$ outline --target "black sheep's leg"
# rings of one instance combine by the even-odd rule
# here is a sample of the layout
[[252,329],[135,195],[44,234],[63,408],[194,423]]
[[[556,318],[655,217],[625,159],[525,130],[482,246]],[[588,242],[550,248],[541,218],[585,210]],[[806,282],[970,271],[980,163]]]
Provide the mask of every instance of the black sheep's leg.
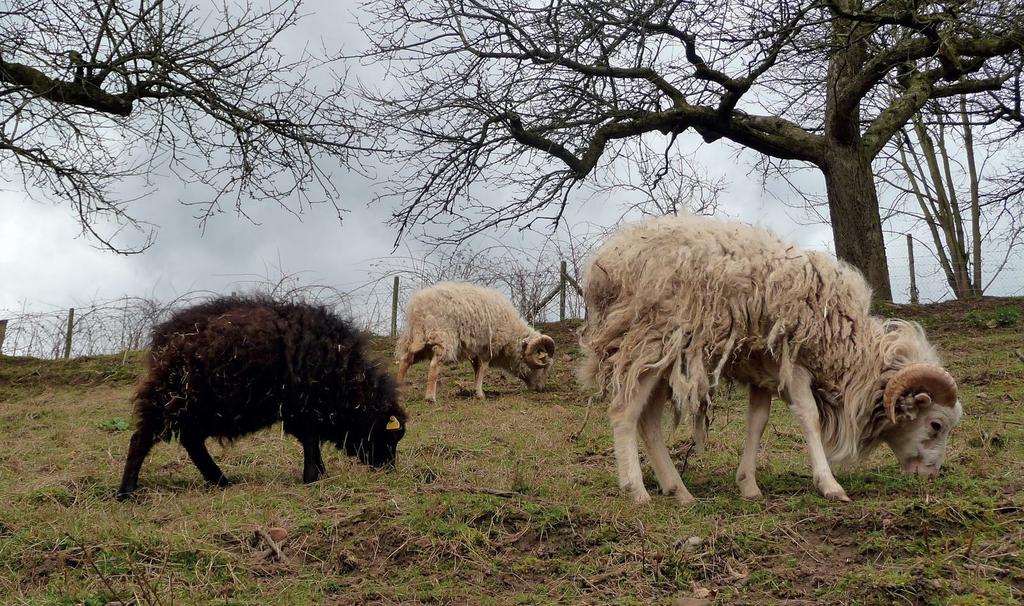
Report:
[[149,431],[137,430],[132,435],[120,487],[116,496],[117,500],[125,500],[137,488],[139,475],[143,462],[150,451],[156,440],[154,435]]
[[308,436],[300,438],[304,451],[304,461],[303,482],[308,484],[319,480],[325,471],[325,467],[322,457],[319,437],[313,436]]
[[182,446],[185,448],[191,459],[208,483],[222,487],[227,486],[229,482],[212,458],[205,445],[205,437],[200,437],[182,434],[181,439]]

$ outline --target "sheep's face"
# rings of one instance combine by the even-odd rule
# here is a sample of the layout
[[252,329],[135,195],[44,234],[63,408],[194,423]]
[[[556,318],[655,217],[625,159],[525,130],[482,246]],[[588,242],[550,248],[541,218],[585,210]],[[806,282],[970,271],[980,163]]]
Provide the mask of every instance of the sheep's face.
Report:
[[521,343],[521,354],[517,371],[518,376],[524,381],[529,389],[539,391],[544,388],[548,372],[554,360],[554,341],[547,335],[538,335],[534,337],[523,339]]
[[905,420],[881,436],[893,451],[905,472],[931,478],[936,477],[944,460],[948,437],[951,431],[959,422],[963,414],[961,404],[958,400],[951,406],[930,402],[922,402],[913,417]]
[[361,462],[376,468],[393,468],[395,465],[398,443],[405,435],[405,422],[394,415],[390,415],[386,422],[375,423],[364,448],[360,450],[358,457]]
[[406,429],[404,415],[401,411],[394,411],[399,414],[390,414],[373,420],[366,426],[356,431],[348,432],[344,441],[338,444],[339,448],[344,448],[349,456],[355,456],[362,463],[377,468],[391,468],[395,465],[398,443],[404,437]]
[[348,455],[357,457],[360,462],[376,468],[395,466],[398,442],[404,437],[406,429],[406,413],[398,402],[398,393],[394,382],[389,374],[376,372],[372,368],[367,374],[366,378],[372,386],[366,395],[367,399],[374,401],[376,405],[368,406],[345,420],[346,427],[339,428],[345,432],[344,438],[337,442],[338,448],[344,448]]
[[540,368],[533,368],[524,361],[519,363],[518,376],[527,385],[528,389],[535,391],[540,391],[544,389],[548,372],[548,367]]
[[894,452],[905,472],[932,478],[937,476],[944,459],[948,435],[952,428],[959,423],[963,413],[955,380],[939,365],[929,362],[913,362],[903,366],[886,380],[882,403],[887,423],[892,426],[880,435]]

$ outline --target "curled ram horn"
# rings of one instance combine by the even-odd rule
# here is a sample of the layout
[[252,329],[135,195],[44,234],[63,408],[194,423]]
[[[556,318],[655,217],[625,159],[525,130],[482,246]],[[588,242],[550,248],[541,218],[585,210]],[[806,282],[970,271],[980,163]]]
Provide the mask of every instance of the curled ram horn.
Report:
[[892,422],[896,424],[896,401],[908,393],[925,393],[934,401],[941,405],[952,406],[956,403],[958,391],[955,380],[942,368],[936,365],[927,363],[915,363],[907,366],[896,372],[888,382],[884,394],[884,405],[887,415]]
[[555,345],[554,341],[550,336],[544,335],[539,335],[528,342],[524,356],[525,360],[530,367],[537,368],[545,368],[551,365],[553,356],[555,352]]

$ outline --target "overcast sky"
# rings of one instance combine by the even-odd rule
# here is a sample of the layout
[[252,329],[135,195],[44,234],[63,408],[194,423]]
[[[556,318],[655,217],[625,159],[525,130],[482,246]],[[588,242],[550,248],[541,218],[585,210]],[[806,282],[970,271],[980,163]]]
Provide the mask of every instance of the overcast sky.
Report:
[[[382,205],[369,206],[375,183],[359,175],[337,171],[332,175],[348,211],[340,224],[331,208],[315,208],[298,218],[278,208],[247,209],[257,221],[256,225],[230,212],[214,216],[201,231],[191,209],[177,202],[188,197],[188,184],[166,181],[133,207],[136,216],[159,227],[155,245],[143,254],[123,257],[102,249],[82,235],[69,207],[59,202],[48,203],[38,191],[31,200],[16,184],[4,184],[0,199],[4,211],[0,223],[0,310],[47,310],[126,295],[154,295],[162,300],[190,290],[226,291],[246,276],[304,272],[302,281],[324,283],[345,290],[366,282],[371,260],[391,254],[396,231],[385,223],[392,209]],[[830,248],[831,232],[826,225],[806,225],[808,217],[781,201],[797,199],[784,185],[772,185],[769,193],[764,192],[750,152],[737,159],[735,149],[721,143],[699,146],[691,137],[684,145],[696,151],[713,175],[723,174],[729,182],[720,207],[723,214],[770,227],[782,236],[810,248]],[[281,44],[299,46],[307,41],[323,40],[328,49],[341,42],[347,52],[359,48],[361,34],[352,22],[348,3],[319,0],[307,2],[307,10],[317,16],[302,20],[300,29],[290,32]],[[612,223],[622,212],[613,201],[595,200],[585,203],[578,200],[568,212],[568,222]],[[895,298],[906,300],[905,245],[893,236],[890,260]],[[542,235],[512,230],[500,233],[501,241],[515,245],[539,241]],[[925,298],[939,297],[942,291],[942,279],[924,280],[921,287]],[[822,189],[820,175],[808,171],[800,185],[814,192]],[[996,294],[1011,294],[1020,282],[1011,280]],[[929,266],[927,259],[918,261],[926,274]],[[368,71],[356,69],[354,74],[367,77]],[[405,244],[416,251],[421,247],[411,241]]]

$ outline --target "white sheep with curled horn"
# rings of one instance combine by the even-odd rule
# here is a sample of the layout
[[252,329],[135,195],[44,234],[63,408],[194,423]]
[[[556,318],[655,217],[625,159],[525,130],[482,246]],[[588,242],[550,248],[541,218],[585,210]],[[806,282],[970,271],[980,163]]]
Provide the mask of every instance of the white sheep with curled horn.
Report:
[[675,424],[688,412],[693,418],[695,444],[703,445],[707,407],[716,384],[724,377],[750,386],[746,441],[736,477],[742,495],[751,499],[762,495],[755,479],[756,456],[774,393],[787,400],[807,443],[815,485],[828,499],[850,500],[833,475],[831,465],[860,460],[882,442],[889,444],[905,471],[934,478],[944,460],[947,436],[963,415],[955,384],[917,323],[873,317],[869,314],[870,290],[858,270],[823,253],[800,250],[762,229],[737,223],[692,216],[660,218],[625,227],[608,239],[588,262],[584,285],[587,314],[580,341],[587,355],[580,377],[608,398],[620,485],[637,503],[650,500],[642,481],[637,436],[643,437],[661,489],[683,503],[694,501],[670,459],[661,431],[663,407],[671,400]]
[[520,378],[532,390],[543,389],[547,374],[554,360],[555,344],[552,338],[530,327],[509,300],[498,290],[464,282],[442,282],[415,292],[408,303],[405,329],[396,346],[396,357],[399,362],[398,381],[402,384],[410,366],[422,360],[431,359],[425,396],[428,401],[436,401],[436,390],[441,364],[470,360],[475,372],[475,397],[484,400],[483,377],[489,366],[501,368]]

